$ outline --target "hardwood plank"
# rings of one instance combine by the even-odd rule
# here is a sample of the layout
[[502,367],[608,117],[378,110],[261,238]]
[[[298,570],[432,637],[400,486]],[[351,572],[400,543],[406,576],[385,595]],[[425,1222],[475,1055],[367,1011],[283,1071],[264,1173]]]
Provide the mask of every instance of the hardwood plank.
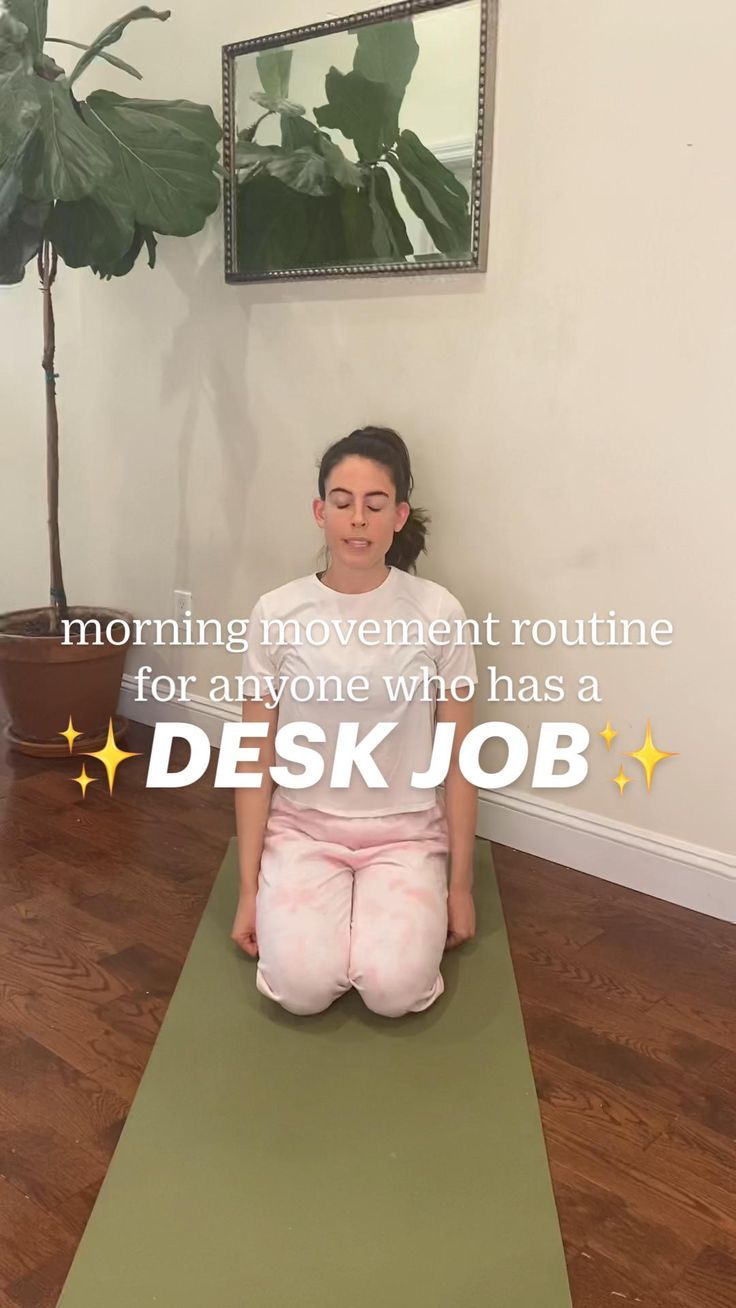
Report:
[[613,1308],[626,1308],[626,1304],[640,1304],[650,1308],[652,1301],[645,1286],[618,1264],[596,1251],[586,1248],[580,1250],[577,1256],[567,1265],[574,1308]]
[[736,1085],[719,1087],[716,1093],[708,1093],[707,1082],[697,1074],[701,1066],[713,1067],[712,1050],[694,1037],[684,1036],[681,1041],[670,1043],[667,1062],[654,1057],[649,1053],[616,1041],[599,1032],[535,1003],[525,1002],[523,1010],[526,1029],[534,1048],[544,1050],[583,1070],[595,1073],[613,1085],[638,1093],[641,1098],[674,1114],[681,1114],[730,1138],[736,1137]]
[[126,1108],[126,1102],[91,1077],[82,1073],[29,1037],[24,1037],[0,1024],[0,1098],[5,1096],[23,1103],[23,1114],[27,1121],[37,1126],[63,1126],[63,1133],[80,1139],[115,1120]]
[[15,1294],[14,1284],[17,1280],[33,1272],[40,1262],[56,1256],[61,1251],[73,1255],[74,1241],[65,1225],[4,1178],[0,1176],[0,1227],[3,1237],[0,1241],[0,1284],[5,1292],[21,1306],[23,1300]]
[[671,1301],[674,1308],[733,1308],[736,1282],[736,1258],[732,1252],[713,1246],[706,1246],[689,1266],[675,1288]]
[[664,1026],[674,1027],[718,1044],[736,1054],[736,1024],[733,1001],[722,1004],[698,994],[685,990],[675,982],[673,988],[659,998],[650,1009],[652,1019]]
[[623,1270],[645,1292],[666,1289],[679,1279],[704,1246],[710,1228],[706,1220],[693,1225],[683,1224],[681,1211],[663,1199],[658,1211],[653,1213],[650,1195],[642,1193],[639,1176],[628,1178],[626,1168],[611,1164],[611,1155],[597,1156],[581,1147],[569,1136],[561,1140],[553,1129],[547,1136],[550,1164],[554,1170],[556,1195],[560,1181],[566,1180],[568,1192],[583,1188],[586,1194],[598,1193],[601,1221],[588,1223],[586,1248],[593,1254],[601,1255]]
[[601,1075],[582,1070],[554,1056],[541,1052],[537,1045],[533,1044],[531,1055],[532,1066],[543,1124],[552,1113],[582,1140],[595,1141],[603,1133],[611,1146],[617,1140],[641,1153],[666,1134],[673,1120],[670,1112],[629,1090],[613,1085]]
[[657,920],[653,915],[619,913],[617,921],[611,921],[600,935],[580,948],[578,957],[583,964],[604,969],[615,975],[634,975],[646,984],[664,986],[665,992],[675,988],[697,995],[709,1003],[725,1006],[732,1002],[736,975],[736,950],[720,940],[709,940],[707,929],[700,926],[688,928]]

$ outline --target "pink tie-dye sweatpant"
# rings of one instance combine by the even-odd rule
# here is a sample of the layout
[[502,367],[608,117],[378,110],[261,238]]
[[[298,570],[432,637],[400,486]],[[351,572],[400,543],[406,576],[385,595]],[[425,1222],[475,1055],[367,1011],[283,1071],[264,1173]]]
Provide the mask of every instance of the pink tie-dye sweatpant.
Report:
[[447,937],[448,833],[445,801],[441,796],[430,810],[374,817],[342,817],[299,806],[277,787],[274,794],[265,833],[256,900],[256,932],[259,956],[256,974],[257,990],[295,1014],[319,1013],[353,986],[370,1009],[387,1017],[426,1010],[445,989],[439,967]]

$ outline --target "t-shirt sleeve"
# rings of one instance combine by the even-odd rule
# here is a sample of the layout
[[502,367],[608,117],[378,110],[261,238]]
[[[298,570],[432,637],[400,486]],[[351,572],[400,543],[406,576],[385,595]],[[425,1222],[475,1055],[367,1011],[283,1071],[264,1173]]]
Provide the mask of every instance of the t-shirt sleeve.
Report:
[[468,626],[459,626],[468,621],[467,617],[462,606],[456,598],[448,593],[443,599],[437,619],[449,624],[449,633],[445,635],[445,627],[438,627],[436,634],[438,638],[434,643],[434,656],[438,674],[442,676],[449,688],[453,679],[462,676],[477,684],[478,680],[474,649],[472,642],[472,629]]
[[244,698],[257,698],[273,702],[273,692],[266,678],[271,678],[272,686],[278,686],[279,672],[277,660],[278,648],[264,638],[262,623],[267,618],[262,596],[255,603],[248,621],[247,633],[248,649],[243,653],[241,671],[242,678],[248,678],[243,687]]

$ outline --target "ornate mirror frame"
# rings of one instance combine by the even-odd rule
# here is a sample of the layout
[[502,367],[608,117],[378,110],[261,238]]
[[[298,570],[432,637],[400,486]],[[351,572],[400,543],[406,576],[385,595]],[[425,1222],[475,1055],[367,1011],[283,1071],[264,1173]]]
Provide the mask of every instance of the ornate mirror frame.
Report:
[[471,248],[468,258],[434,258],[424,263],[381,262],[340,264],[318,267],[240,272],[237,265],[236,186],[234,175],[236,133],[236,62],[238,57],[308,40],[314,37],[413,16],[429,11],[457,6],[468,0],[401,0],[390,5],[226,45],[222,49],[223,97],[223,125],[225,280],[231,284],[365,276],[415,276],[451,272],[484,272],[487,266],[488,235],[490,204],[498,13],[498,0],[480,0],[480,32],[478,110],[470,199],[471,225]]

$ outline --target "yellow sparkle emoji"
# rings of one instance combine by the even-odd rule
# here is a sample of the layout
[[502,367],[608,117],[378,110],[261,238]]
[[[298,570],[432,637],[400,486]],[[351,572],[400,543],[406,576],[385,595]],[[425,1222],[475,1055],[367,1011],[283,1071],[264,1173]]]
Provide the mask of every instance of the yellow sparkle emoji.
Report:
[[105,767],[108,777],[109,791],[112,796],[116,771],[119,765],[126,759],[141,755],[139,753],[122,751],[118,747],[114,738],[112,719],[109,719],[108,737],[103,749],[96,752],[84,751],[85,754],[91,757],[99,758]]
[[645,769],[647,790],[650,791],[652,775],[657,763],[668,757],[676,756],[678,752],[671,752],[661,751],[656,748],[652,740],[650,723],[647,719],[647,730],[644,744],[637,752],[627,752],[628,755],[638,760]]
[[597,733],[604,738],[606,742],[607,748],[610,751],[612,741],[614,737],[618,735],[618,732],[613,729],[610,723],[608,719],[605,729]]
[[86,789],[88,785],[100,779],[92,777],[87,775],[85,766],[83,763],[81,775],[70,779],[72,781],[79,784],[82,790],[83,795],[86,799]]
[[67,738],[70,752],[73,752],[73,743],[76,738],[83,734],[83,733],[76,731],[73,726],[72,716],[70,714],[68,726],[65,731],[57,733]]
[[615,777],[611,779],[619,786],[620,794],[623,795],[625,786],[627,784],[632,780],[624,774],[623,764],[620,765],[619,774]]

